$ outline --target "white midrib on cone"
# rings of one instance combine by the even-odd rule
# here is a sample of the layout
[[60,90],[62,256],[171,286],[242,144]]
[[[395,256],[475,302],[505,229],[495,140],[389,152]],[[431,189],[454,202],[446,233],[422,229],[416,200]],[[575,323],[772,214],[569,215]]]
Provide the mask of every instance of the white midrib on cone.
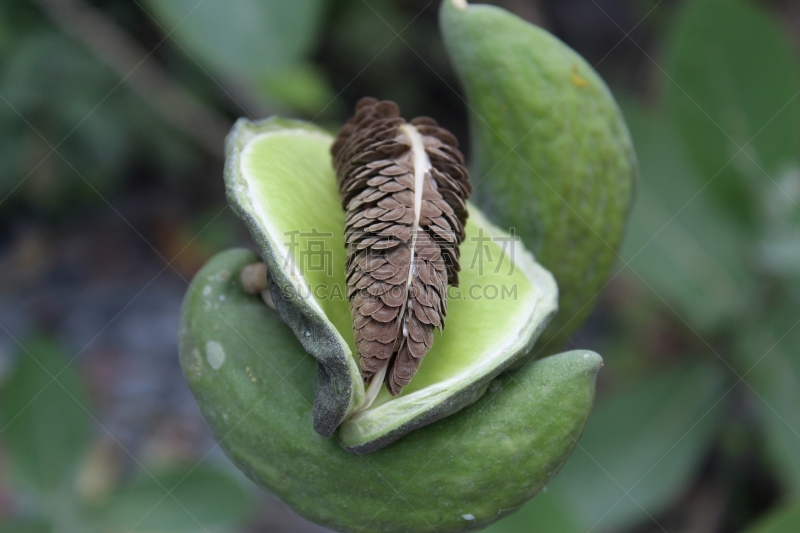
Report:
[[[412,228],[411,249],[408,278],[406,284],[406,294],[408,294],[415,271],[415,258],[417,237],[420,221],[425,179],[432,167],[429,156],[425,150],[422,135],[414,125],[406,123],[400,127],[401,132],[408,136],[411,142],[414,165],[414,220]],[[368,409],[372,404],[379,393],[389,366],[388,361],[383,369],[374,375],[366,392],[364,403],[358,411]],[[405,324],[406,305],[404,305],[399,314],[402,325],[403,335],[407,337],[408,333]]]

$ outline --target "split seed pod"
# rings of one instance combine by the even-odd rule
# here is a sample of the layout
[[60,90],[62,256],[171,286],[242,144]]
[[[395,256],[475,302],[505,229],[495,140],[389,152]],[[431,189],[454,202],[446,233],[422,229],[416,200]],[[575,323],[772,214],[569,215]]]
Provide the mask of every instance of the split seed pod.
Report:
[[394,102],[363,98],[357,104],[355,114],[341,129],[331,149],[342,204],[347,213],[345,223],[345,240],[347,248],[346,283],[362,377],[371,382],[366,396],[369,404],[385,381],[389,393],[395,396],[410,382],[433,343],[433,329],[443,330],[447,308],[447,285],[458,285],[459,247],[465,236],[464,226],[468,215],[466,201],[472,190],[456,138],[430,118],[420,117],[408,122],[401,118],[398,106]]

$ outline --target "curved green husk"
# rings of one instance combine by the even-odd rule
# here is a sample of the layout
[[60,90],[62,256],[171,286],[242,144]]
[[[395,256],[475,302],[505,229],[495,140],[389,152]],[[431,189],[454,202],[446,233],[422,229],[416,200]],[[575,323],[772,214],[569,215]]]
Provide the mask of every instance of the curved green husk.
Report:
[[252,480],[275,494],[304,517],[338,531],[397,533],[435,530],[441,533],[479,530],[520,507],[552,479],[577,442],[593,402],[595,376],[603,360],[593,352],[577,351],[546,358],[492,381],[486,395],[474,404],[449,417],[418,430],[382,450],[363,456],[354,455],[311,430],[316,364],[275,312],[242,290],[238,275],[244,266],[258,259],[248,250],[231,250],[215,256],[194,278],[183,305],[180,340],[181,363],[196,400],[224,450]]
[[[240,120],[228,139],[228,163],[226,178],[229,199],[246,223],[262,251],[270,273],[271,292],[280,316],[292,329],[308,353],[319,361],[318,387],[314,410],[314,427],[322,436],[330,436],[338,426],[340,444],[353,452],[366,453],[379,449],[413,430],[443,418],[476,401],[497,374],[526,355],[557,307],[557,288],[551,275],[517,242],[491,224],[471,205],[465,241],[462,245],[461,293],[452,291],[448,298],[447,330],[437,339],[411,384],[395,399],[383,391],[369,410],[360,410],[365,391],[355,360],[352,327],[344,279],[344,219],[329,154],[332,138],[317,128],[301,122],[273,118],[259,123]],[[310,268],[306,247],[316,246],[315,260],[321,268]],[[491,291],[495,298],[475,297],[475,289]]]
[[[273,117],[264,121],[252,122],[246,119],[239,119],[226,140],[226,162],[225,173],[226,191],[230,204],[246,225],[261,250],[270,275],[270,291],[276,307],[308,353],[318,361],[317,393],[314,408],[313,426],[322,436],[331,436],[345,416],[363,403],[364,388],[361,382],[351,378],[359,373],[347,342],[337,331],[315,299],[289,296],[307,294],[309,289],[301,274],[287,267],[286,260],[278,250],[286,236],[270,234],[258,216],[260,208],[259,202],[249,195],[250,189],[242,179],[239,164],[242,151],[255,136],[276,132],[292,132],[292,144],[300,149],[298,154],[288,151],[289,162],[298,168],[309,167],[304,171],[314,177],[320,174],[333,176],[329,158],[319,155],[326,154],[330,143],[330,135],[319,127],[302,121]],[[344,212],[334,203],[326,206],[328,215],[344,227]],[[299,190],[286,190],[284,202],[307,201]],[[304,173],[297,172],[298,186],[309,184]],[[304,209],[319,209],[318,205],[305,205]],[[285,161],[269,161],[272,165],[285,164]],[[344,249],[331,249],[331,254]],[[334,180],[333,192],[326,193],[336,195]],[[312,228],[293,228],[307,231]],[[343,257],[338,263],[344,264]],[[322,197],[330,203],[330,198]]]
[[514,228],[540,263],[553,272],[560,289],[560,310],[544,336],[567,335],[579,326],[588,315],[614,264],[632,199],[638,168],[630,136],[621,113],[605,83],[584,59],[552,35],[499,8],[485,5],[468,6],[465,0],[443,0],[440,15],[440,23],[446,49],[465,90],[471,117],[472,166],[471,179],[476,186],[475,199],[487,216],[503,228]]

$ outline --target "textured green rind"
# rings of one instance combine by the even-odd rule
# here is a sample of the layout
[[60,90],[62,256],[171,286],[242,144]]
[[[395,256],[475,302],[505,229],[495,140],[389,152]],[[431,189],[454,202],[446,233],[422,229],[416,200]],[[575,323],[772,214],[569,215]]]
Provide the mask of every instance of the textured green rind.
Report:
[[607,280],[621,240],[632,200],[638,168],[630,136],[621,114],[607,86],[584,59],[552,35],[499,8],[482,5],[459,8],[450,0],[443,1],[439,19],[447,52],[463,84],[471,113],[472,179],[476,187],[476,201],[486,215],[501,227],[513,227],[540,263],[553,272],[560,288],[560,311],[543,336],[566,335],[579,326],[591,310],[594,298]]
[[302,130],[312,135],[323,135],[329,138],[329,133],[307,122],[274,117],[255,123],[246,119],[239,119],[226,139],[226,160],[225,175],[226,191],[231,207],[245,223],[261,251],[270,273],[270,291],[276,307],[286,323],[290,326],[306,351],[318,361],[318,385],[314,407],[313,426],[322,436],[331,436],[346,415],[361,399],[357,397],[352,378],[354,365],[346,347],[335,329],[318,310],[309,304],[306,298],[291,297],[293,285],[282,265],[282,259],[275,251],[272,244],[253,215],[247,199],[241,192],[246,186],[238,168],[239,154],[249,140],[261,133],[291,129]]
[[476,531],[517,509],[549,483],[572,450],[584,426],[593,401],[595,376],[603,361],[596,353],[580,351],[549,357],[494,380],[481,400],[456,414],[414,432],[382,450],[363,456],[347,453],[334,440],[321,437],[311,427],[315,364],[286,325],[257,298],[241,291],[238,272],[256,257],[248,250],[233,250],[216,255],[195,277],[183,303],[179,353],[186,378],[203,413],[227,454],[248,476],[310,520],[335,530],[369,532]]

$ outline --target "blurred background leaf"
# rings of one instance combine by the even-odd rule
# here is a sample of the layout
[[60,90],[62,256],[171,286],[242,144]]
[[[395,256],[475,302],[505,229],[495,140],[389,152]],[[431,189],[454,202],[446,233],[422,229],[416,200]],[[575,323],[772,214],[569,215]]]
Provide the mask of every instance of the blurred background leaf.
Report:
[[194,532],[200,530],[218,530],[231,527],[245,519],[249,511],[249,496],[238,480],[218,469],[202,465],[194,467],[176,467],[155,474],[143,473],[113,496],[110,504],[103,514],[105,524],[114,531],[144,531],[158,533]]
[[43,523],[27,524],[5,523],[0,522],[3,528],[4,533],[50,533],[54,530],[51,525]]
[[50,339],[38,338],[25,344],[19,355],[19,362],[3,387],[1,408],[3,425],[2,437],[8,449],[11,459],[12,472],[24,486],[44,492],[58,491],[73,478],[77,462],[82,456],[88,437],[88,420],[87,401],[74,368],[70,366],[58,345]]
[[709,452],[724,411],[717,406],[724,393],[724,377],[715,365],[690,363],[598,402],[573,455],[548,487],[546,493],[536,498],[521,511],[489,529],[493,533],[525,531],[548,533],[594,530],[601,531],[618,531],[659,514],[687,489],[698,466]]
[[170,173],[191,163],[196,156],[190,145],[173,131],[165,128],[157,116],[123,85],[115,74],[68,37],[54,30],[29,3],[11,2],[0,5],[0,30],[14,46],[0,47],[0,96],[0,140],[0,200],[15,192],[43,211],[58,211],[67,203],[96,204],[101,201],[93,189],[105,195],[111,193],[131,174],[130,167],[142,152],[147,152],[150,164]]
[[317,38],[326,4],[325,0],[294,0],[290,2],[278,0],[204,0],[145,0],[161,24],[164,32],[175,37],[188,55],[203,65],[207,65],[222,76],[246,83],[256,96],[269,101],[273,99],[292,108],[299,108],[306,112],[312,112],[325,106],[333,95],[325,79],[318,74],[314,68],[305,62],[305,58]]
[[746,533],[794,533],[800,530],[800,505],[791,507],[775,511],[752,527],[746,529]]
[[752,394],[751,402],[760,413],[765,436],[764,450],[767,455],[767,463],[771,465],[775,474],[791,496],[800,499],[800,358],[797,351],[800,344],[800,317],[795,306],[784,306],[767,312],[764,320],[747,328],[742,334],[737,356],[740,361],[740,369]]
[[800,101],[797,97],[800,90],[800,77],[796,55],[771,14],[745,0],[699,0],[685,3],[670,40],[670,73],[663,81],[671,110],[678,122],[687,150],[702,173],[702,182],[713,180],[710,186],[726,209],[740,221],[757,221],[756,206],[753,199],[759,181],[772,179],[770,175],[796,162],[800,145]]
[[747,311],[749,300],[756,288],[754,275],[748,270],[746,260],[750,244],[747,233],[734,223],[730,215],[704,193],[700,176],[686,157],[678,135],[671,123],[670,117],[659,110],[647,110],[633,100],[627,100],[624,109],[640,161],[642,177],[622,253],[623,257],[653,291],[653,298],[666,298],[668,304],[673,305],[695,325],[703,330],[710,330],[738,319]]

